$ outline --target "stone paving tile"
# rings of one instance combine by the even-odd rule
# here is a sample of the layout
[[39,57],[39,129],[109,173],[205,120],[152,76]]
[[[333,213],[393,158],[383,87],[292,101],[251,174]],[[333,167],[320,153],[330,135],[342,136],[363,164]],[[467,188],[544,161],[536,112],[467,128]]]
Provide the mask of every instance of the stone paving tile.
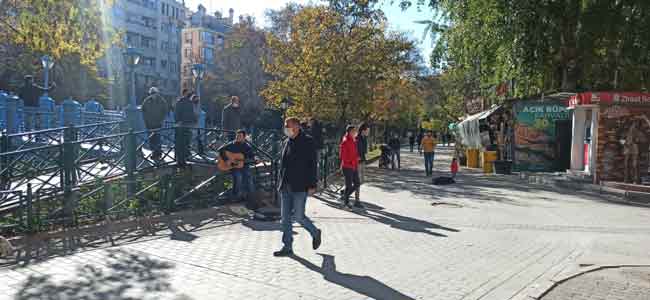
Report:
[[[274,258],[271,253],[280,247],[281,235],[278,224],[254,222],[216,227],[207,227],[186,233],[196,237],[188,242],[163,237],[101,250],[87,251],[32,264],[26,267],[0,270],[0,295],[0,299],[85,299],[130,299],[315,299],[508,299],[572,256],[577,256],[594,250],[632,256],[647,255],[650,239],[650,210],[607,203],[575,193],[553,191],[519,183],[511,178],[487,178],[469,173],[462,174],[458,184],[440,187],[431,185],[415,155],[403,154],[404,171],[389,171],[370,168],[370,183],[363,187],[362,196],[368,207],[366,211],[350,211],[337,209],[333,196],[324,193],[319,199],[311,198],[307,205],[308,214],[323,231],[323,245],[317,252],[312,251],[310,236],[301,227],[294,227],[296,258]],[[440,173],[446,164],[439,163],[435,165]],[[443,152],[437,158],[444,160],[450,156]]]
[[650,299],[650,268],[642,268],[625,268],[605,269],[585,274],[569,280],[557,286],[542,298],[544,300],[576,300],[580,299],[599,300],[646,300]]

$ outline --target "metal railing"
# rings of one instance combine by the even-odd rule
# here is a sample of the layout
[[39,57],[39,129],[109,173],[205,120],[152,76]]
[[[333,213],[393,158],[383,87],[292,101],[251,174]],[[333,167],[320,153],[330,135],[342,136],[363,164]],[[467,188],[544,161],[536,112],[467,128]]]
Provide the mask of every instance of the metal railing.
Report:
[[[122,121],[76,127],[65,127],[26,133],[0,135],[0,235],[21,234],[81,226],[107,220],[117,221],[134,217],[167,214],[181,209],[205,207],[222,203],[232,185],[231,174],[215,172],[214,167],[219,147],[227,143],[234,132],[215,129],[180,127],[170,127],[147,131],[125,131]],[[252,137],[251,143],[259,159],[251,168],[256,189],[270,193],[276,197],[277,175],[282,140],[279,132],[258,131]],[[327,177],[338,170],[338,145],[327,145],[321,152],[318,172],[324,186],[328,185]],[[155,157],[149,142],[154,134],[161,138],[161,157]],[[211,174],[199,176],[193,172],[193,166],[205,167]]]

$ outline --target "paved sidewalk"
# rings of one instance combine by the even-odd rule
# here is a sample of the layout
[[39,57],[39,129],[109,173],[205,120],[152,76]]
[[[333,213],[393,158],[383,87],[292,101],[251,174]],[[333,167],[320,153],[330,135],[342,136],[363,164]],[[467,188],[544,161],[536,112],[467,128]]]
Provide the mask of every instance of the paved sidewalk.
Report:
[[620,299],[621,300],[646,300],[650,299],[650,267],[625,267],[600,270],[579,276],[559,285],[542,298],[544,300],[579,300],[583,299],[598,300]]
[[[88,251],[50,259],[25,266],[0,269],[0,295],[0,299],[351,299],[523,299],[531,287],[583,262],[613,255],[635,261],[650,255],[650,209],[613,204],[574,191],[558,191],[522,183],[513,177],[495,177],[462,170],[457,184],[435,187],[425,175],[422,157],[403,150],[401,171],[377,169],[375,164],[368,169],[367,184],[362,187],[362,198],[368,209],[351,211],[338,209],[335,193],[326,191],[308,201],[308,214],[323,231],[323,244],[317,252],[311,251],[311,238],[302,228],[295,227],[295,258],[274,258],[271,253],[280,247],[281,234],[278,223],[252,222],[210,226],[212,220],[194,231],[191,227],[170,236],[165,234],[115,247]],[[435,165],[438,174],[444,174],[448,169],[451,150],[439,149]]]

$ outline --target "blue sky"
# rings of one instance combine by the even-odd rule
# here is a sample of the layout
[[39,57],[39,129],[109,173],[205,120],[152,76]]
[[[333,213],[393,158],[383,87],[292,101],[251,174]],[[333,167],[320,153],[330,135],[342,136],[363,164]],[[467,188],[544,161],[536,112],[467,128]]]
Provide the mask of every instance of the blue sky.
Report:
[[[199,4],[203,4],[207,8],[208,12],[221,11],[223,15],[227,15],[229,8],[233,8],[235,12],[235,20],[240,15],[251,15],[255,17],[258,24],[264,26],[267,22],[264,16],[265,10],[282,8],[287,2],[295,2],[305,4],[309,3],[309,0],[296,0],[292,1],[286,0],[232,0],[228,1],[220,0],[185,0],[186,6],[195,12]],[[422,41],[423,31],[426,25],[416,24],[412,21],[421,20],[431,20],[433,16],[433,12],[425,8],[424,10],[419,12],[416,8],[411,8],[404,12],[395,4],[390,5],[390,0],[382,0],[381,8],[385,13],[391,25],[391,29],[408,32],[413,39],[419,41],[419,48],[426,63],[428,64],[428,58],[431,51],[431,39],[427,36],[426,40]],[[318,1],[312,1],[311,2],[318,3]]]

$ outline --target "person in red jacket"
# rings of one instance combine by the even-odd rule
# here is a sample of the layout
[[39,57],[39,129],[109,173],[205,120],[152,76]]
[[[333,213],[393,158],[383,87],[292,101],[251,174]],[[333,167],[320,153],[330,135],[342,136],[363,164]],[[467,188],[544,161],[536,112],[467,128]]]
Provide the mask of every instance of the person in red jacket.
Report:
[[451,164],[451,170],[452,178],[455,178],[457,173],[459,169],[458,163],[456,158],[453,158]]
[[[350,207],[349,198],[351,194],[355,192],[360,185],[359,173],[358,172],[359,157],[357,149],[357,144],[355,139],[357,134],[356,126],[350,125],[346,129],[346,135],[344,136],[340,145],[340,151],[341,169],[345,178],[345,190],[341,200],[342,200],[344,206]],[[362,206],[358,200],[354,204],[355,207],[362,208]]]

